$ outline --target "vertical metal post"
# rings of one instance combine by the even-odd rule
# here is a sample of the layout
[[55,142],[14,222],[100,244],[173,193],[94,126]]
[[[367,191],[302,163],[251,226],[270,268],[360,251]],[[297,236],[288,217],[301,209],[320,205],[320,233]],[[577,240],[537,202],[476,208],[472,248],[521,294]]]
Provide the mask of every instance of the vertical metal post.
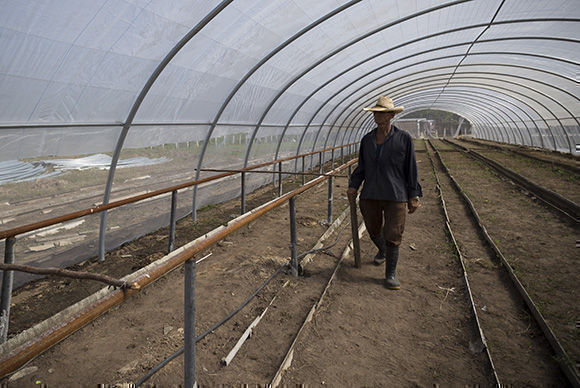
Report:
[[352,172],[352,164],[348,166],[348,176],[349,182],[351,177]]
[[328,224],[332,224],[333,201],[333,176],[329,176],[328,183],[329,181],[328,190],[328,216],[327,220]]
[[301,182],[303,186],[305,183],[305,174],[304,176],[305,170],[305,156],[302,156],[302,177]]
[[341,147],[341,164],[344,164],[344,147],[345,146]]
[[193,194],[192,213],[192,220],[194,223],[197,219],[197,193],[198,185],[194,185],[193,190]]
[[105,245],[106,223],[107,210],[106,210],[101,213],[100,220],[101,218],[99,229],[98,253],[98,261],[100,262],[104,262],[104,258],[106,251]]
[[282,162],[279,162],[278,182],[278,195],[281,196],[282,194],[282,189],[283,191],[282,184]]
[[246,197],[246,188],[245,183],[246,177],[246,173],[245,171],[241,173],[241,214],[244,214],[246,211],[245,201]]
[[195,291],[196,267],[195,258],[191,258],[185,262],[185,283],[184,326],[184,377],[185,375],[184,387],[191,388],[196,386],[196,368],[195,364],[196,352],[195,317]]
[[290,220],[290,242],[291,264],[291,268],[293,276],[298,277],[298,266],[296,254],[297,234],[296,231],[296,218],[295,201],[295,197],[291,197],[289,202]]
[[334,147],[331,152],[331,170],[334,169],[335,152]]
[[172,191],[171,202],[170,225],[169,235],[169,239],[168,252],[169,252],[173,251],[174,247],[175,236],[176,222],[176,218],[177,196],[177,190],[173,190],[175,191]]
[[322,174],[323,169],[322,165],[323,161],[323,152],[320,152],[319,155],[319,173]]
[[[0,306],[0,343],[6,342],[8,334],[10,311],[11,296],[13,285],[13,271],[3,271],[3,275],[2,290]],[[14,249],[15,237],[10,237],[5,240],[5,264],[14,264]]]

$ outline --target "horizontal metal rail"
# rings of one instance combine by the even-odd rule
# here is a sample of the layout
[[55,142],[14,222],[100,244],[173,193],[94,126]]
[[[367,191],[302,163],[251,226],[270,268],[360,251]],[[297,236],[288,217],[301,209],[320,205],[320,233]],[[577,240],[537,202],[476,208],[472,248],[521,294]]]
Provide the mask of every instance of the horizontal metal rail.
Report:
[[[28,340],[0,353],[0,377],[12,372],[39,354],[70,335],[113,307],[118,305],[153,282],[182,265],[199,253],[212,246],[230,234],[270,211],[282,205],[289,200],[327,180],[329,176],[320,176],[300,187],[256,208],[251,211],[232,220],[226,226],[205,238],[198,243],[176,252],[161,264],[152,268],[147,273],[143,272],[134,278],[124,279],[133,284],[136,288],[111,290],[100,298],[88,304],[64,321],[54,325]],[[335,169],[330,173],[337,173],[347,168],[351,165],[357,163],[356,158]]]
[[564,349],[519,279],[511,266],[491,237],[488,233],[479,216],[472,202],[450,172],[438,152],[428,140],[435,151],[435,154],[456,189],[460,194],[470,209],[471,213],[484,237],[502,263],[515,287],[525,302],[532,315],[542,330],[543,334],[551,345],[557,356],[556,360],[573,387],[580,387],[580,380],[574,365]]
[[[157,196],[185,188],[190,187],[236,174],[238,172],[228,172],[173,186],[113,202],[82,210],[64,215],[6,230],[0,231],[0,239],[14,237],[18,235],[63,222],[94,214]],[[240,170],[249,171],[259,168],[299,158],[303,156],[308,156],[329,151],[359,143],[352,143],[295,156],[284,158],[247,167]]]
[[[325,173],[317,173],[295,172],[282,172],[283,175],[307,176],[331,176],[331,174]],[[246,171],[242,169],[214,169],[208,168],[206,169],[199,169],[199,171],[206,172],[230,172],[241,173]],[[251,171],[251,173],[271,174],[278,174],[278,171]],[[332,177],[349,177],[346,175],[334,175],[333,173]]]
[[463,146],[443,139],[444,142],[462,150],[465,154],[481,161],[515,182],[518,185],[532,193],[538,198],[544,202],[562,213],[576,222],[580,222],[580,206],[559,194],[537,184],[508,168],[503,166],[497,162]]

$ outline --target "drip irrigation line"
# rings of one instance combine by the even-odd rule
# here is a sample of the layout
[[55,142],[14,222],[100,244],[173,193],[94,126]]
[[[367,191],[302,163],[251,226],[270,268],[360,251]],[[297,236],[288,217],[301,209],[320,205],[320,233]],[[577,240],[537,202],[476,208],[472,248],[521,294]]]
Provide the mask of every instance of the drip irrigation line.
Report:
[[[195,341],[196,343],[200,341],[219,327],[224,324],[248,304],[252,301],[259,292],[264,288],[284,269],[289,266],[289,262],[286,262],[267,279],[250,297],[233,311],[199,336],[196,337]],[[153,368],[134,385],[138,387],[152,377],[156,373],[174,359],[184,352],[184,347],[181,348],[168,357],[159,364]]]
[[351,222],[347,222],[338,233],[336,238],[334,242],[331,244],[327,246],[315,249],[312,249],[304,252],[297,256],[297,259],[300,259],[311,253],[319,253],[321,252],[329,255],[333,257],[337,256],[326,251],[330,249],[336,245],[342,233],[350,223]]

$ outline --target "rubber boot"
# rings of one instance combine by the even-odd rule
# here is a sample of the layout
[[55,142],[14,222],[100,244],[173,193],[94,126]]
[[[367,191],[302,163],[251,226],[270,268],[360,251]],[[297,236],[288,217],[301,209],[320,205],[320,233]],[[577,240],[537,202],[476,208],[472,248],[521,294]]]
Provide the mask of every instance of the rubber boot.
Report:
[[384,263],[386,259],[386,243],[383,235],[381,234],[377,237],[371,237],[371,239],[378,249],[378,253],[375,256],[373,262],[374,265],[378,266]]
[[399,252],[399,246],[386,246],[386,272],[385,287],[392,290],[396,290],[400,289],[400,283],[396,277],[396,268],[398,260]]

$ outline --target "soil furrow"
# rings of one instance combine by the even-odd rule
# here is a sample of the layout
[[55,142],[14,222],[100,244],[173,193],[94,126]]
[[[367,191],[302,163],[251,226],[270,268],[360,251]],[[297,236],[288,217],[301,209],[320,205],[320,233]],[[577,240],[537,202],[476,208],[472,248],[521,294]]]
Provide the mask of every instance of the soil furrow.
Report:
[[471,289],[481,323],[501,384],[513,384],[517,386],[565,386],[566,381],[553,357],[553,351],[538,326],[530,315],[525,305],[506,272],[492,250],[485,241],[462,197],[457,191],[437,158],[432,155],[451,222],[452,229],[464,258]]
[[[507,150],[501,151],[489,148],[478,152],[484,156],[495,161],[534,182],[550,190],[555,192],[576,203],[580,203],[580,175],[573,172],[562,169],[555,165],[521,156]],[[462,145],[471,149],[475,146],[468,142],[461,142]]]
[[442,153],[441,156],[455,178],[472,201],[489,233],[510,264],[571,358],[572,362],[578,362],[580,358],[580,339],[577,334],[576,321],[580,313],[580,309],[575,301],[578,294],[577,272],[574,268],[577,264],[577,251],[575,243],[580,230],[579,225],[561,216],[534,198],[526,195],[516,186],[506,179],[495,174],[492,170],[461,153]]

